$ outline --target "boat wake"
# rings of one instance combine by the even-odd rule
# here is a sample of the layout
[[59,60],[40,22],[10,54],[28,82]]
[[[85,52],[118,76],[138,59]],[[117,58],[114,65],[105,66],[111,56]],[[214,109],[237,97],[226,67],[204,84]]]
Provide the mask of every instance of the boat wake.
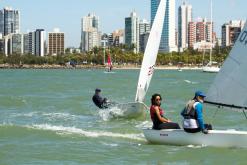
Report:
[[57,133],[58,134],[76,134],[81,136],[93,138],[106,137],[120,138],[127,139],[142,141],[145,141],[143,134],[126,134],[110,132],[102,131],[87,131],[79,128],[73,127],[56,126],[47,124],[39,124],[41,125],[37,125],[25,126],[32,129],[44,130],[49,131],[53,131]]

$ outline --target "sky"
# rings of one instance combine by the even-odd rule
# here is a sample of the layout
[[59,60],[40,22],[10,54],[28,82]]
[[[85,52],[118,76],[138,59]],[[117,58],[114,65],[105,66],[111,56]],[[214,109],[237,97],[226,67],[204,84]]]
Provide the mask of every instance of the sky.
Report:
[[[68,47],[70,46],[79,47],[81,32],[80,33],[81,25],[81,18],[91,13],[96,14],[100,19],[100,30],[103,33],[110,33],[117,29],[124,29],[124,19],[129,16],[132,11],[135,11],[140,18],[150,20],[150,0],[0,0],[0,10],[7,6],[20,11],[21,28],[21,32],[25,33],[39,28],[45,29],[46,32],[52,32],[54,28],[59,28],[61,32],[65,32],[65,46]],[[214,30],[216,31],[218,37],[221,37],[221,25],[232,20],[246,20],[247,14],[246,5],[247,7],[247,0],[213,0],[213,20],[215,24]],[[187,0],[190,5],[191,3],[193,10],[193,17],[195,21],[199,17],[210,19],[210,0]],[[177,21],[177,11],[183,0],[176,0],[176,23]]]

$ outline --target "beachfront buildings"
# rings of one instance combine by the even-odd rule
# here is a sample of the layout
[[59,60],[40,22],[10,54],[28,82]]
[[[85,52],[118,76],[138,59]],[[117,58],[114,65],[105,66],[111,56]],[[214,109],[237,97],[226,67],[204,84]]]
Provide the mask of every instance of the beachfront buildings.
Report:
[[5,36],[4,35],[3,41],[4,39],[4,54],[7,56],[13,54],[30,54],[38,56],[44,56],[45,54],[45,33],[44,29],[38,29],[34,31],[26,34],[18,33],[12,33]]
[[188,48],[189,40],[189,34],[190,34],[188,30],[189,22],[192,22],[192,6],[187,4],[184,1],[183,4],[179,7],[178,12],[178,47],[180,51],[182,51],[187,48]]
[[5,36],[12,33],[19,33],[20,31],[20,14],[18,10],[14,10],[11,8],[7,7],[2,10],[0,10],[0,33],[4,36]]
[[224,23],[226,24],[222,25],[222,47],[233,46],[239,35],[244,26],[245,22],[246,21],[240,20],[232,20],[228,23]]
[[197,22],[189,22],[188,27],[188,47],[193,48],[195,44],[207,42],[210,43],[215,43],[216,39],[216,38],[215,32],[214,34],[212,25],[213,26],[212,22],[207,22],[206,19],[203,19],[199,18]]
[[[175,20],[175,0],[167,0],[166,3],[166,10],[165,15],[163,28],[160,45],[159,50],[161,52],[169,52],[176,51],[178,50],[176,44]],[[151,26],[153,22],[157,11],[160,0],[151,0]]]
[[48,35],[48,42],[47,53],[50,55],[61,55],[65,53],[64,40],[64,33],[59,31],[60,30],[56,28],[55,30],[54,28],[54,32],[49,32]]
[[95,47],[99,47],[100,45],[101,37],[101,33],[99,30],[99,17],[93,14],[89,13],[88,16],[83,17],[81,21],[81,50],[82,52],[86,52],[91,50]]
[[134,12],[131,12],[130,17],[125,18],[125,42],[126,46],[130,49],[133,49],[135,53],[138,53],[139,51],[139,17],[138,17],[136,12],[132,11]]

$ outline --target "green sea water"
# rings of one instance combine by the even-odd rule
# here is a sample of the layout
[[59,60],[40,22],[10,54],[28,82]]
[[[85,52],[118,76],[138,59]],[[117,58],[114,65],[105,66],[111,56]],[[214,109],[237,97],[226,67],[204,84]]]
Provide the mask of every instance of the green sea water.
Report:
[[[110,115],[109,110],[100,110],[95,107],[91,100],[95,88],[102,88],[102,95],[114,101],[122,103],[130,102],[134,100],[139,73],[139,70],[114,70],[114,73],[104,73],[104,70],[58,70],[54,69],[48,70],[9,70],[5,69],[0,71],[0,165],[34,165],[38,164],[47,165],[57,165],[66,164],[70,165],[89,164],[105,164],[109,165],[122,164],[157,164],[161,165],[166,164],[178,165],[196,164],[237,164],[242,165],[246,164],[246,160],[247,150],[236,148],[219,148],[203,146],[182,146],[154,145],[147,142],[142,132],[141,128],[152,124],[148,115],[145,121],[140,120],[130,119],[115,118]],[[147,94],[145,103],[150,106],[150,98],[153,93],[159,93],[163,96],[162,106],[165,110],[166,116],[176,122],[181,123],[181,119],[180,112],[187,100],[193,97],[194,92],[199,89],[206,92],[213,80],[216,74],[203,73],[199,71],[156,70],[152,80]],[[218,110],[215,107],[205,106],[204,113],[206,123],[212,123],[214,128],[219,129],[229,129],[246,130],[246,126],[247,122],[242,113],[235,112],[222,109]]]

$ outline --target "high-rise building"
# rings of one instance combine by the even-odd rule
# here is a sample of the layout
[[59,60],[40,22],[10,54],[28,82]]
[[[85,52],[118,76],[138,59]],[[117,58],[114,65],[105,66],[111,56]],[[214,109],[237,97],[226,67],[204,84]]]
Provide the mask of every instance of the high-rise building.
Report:
[[187,4],[184,1],[183,4],[179,7],[178,12],[178,47],[182,50],[186,49],[188,46],[188,39],[189,41],[188,34],[188,26],[190,21],[191,23],[192,19],[192,6]]
[[[175,30],[175,0],[166,0],[166,10],[165,15],[163,29],[160,44],[159,51],[164,52],[168,52],[177,51],[177,48],[175,38],[176,33]],[[157,11],[160,0],[151,0],[151,25],[152,25]]]
[[130,17],[125,18],[125,43],[128,47],[132,49],[133,48],[135,53],[138,53],[139,51],[139,18],[136,13],[137,12],[132,12],[130,15]]
[[151,33],[147,32],[140,35],[140,50],[141,52],[145,52],[146,46],[148,41],[149,35]]
[[36,29],[35,33],[34,31],[35,35],[35,43],[34,41],[35,45],[35,55],[38,56],[44,56],[45,54],[45,33],[44,29]]
[[147,20],[143,19],[144,20],[140,20],[139,25],[139,39],[140,51],[143,52],[145,51],[146,46],[149,35],[150,29],[150,24]]
[[193,48],[193,46],[196,42],[196,23],[194,22],[189,22],[188,27],[188,46],[189,48]]
[[149,32],[150,32],[150,24],[147,20],[143,19],[141,21],[140,19],[139,26],[139,35]]
[[83,52],[92,50],[94,46],[95,47],[99,47],[100,45],[101,38],[101,34],[99,30],[99,17],[93,14],[89,13],[88,16],[86,16],[82,18],[81,33],[81,49]]
[[22,34],[14,33],[16,34],[12,34],[12,44],[11,42],[12,46],[12,51],[11,51],[12,53],[10,54],[23,54],[23,34]]
[[212,32],[213,28],[211,27],[213,26],[212,22],[207,22],[206,19],[199,19],[198,22],[189,22],[188,27],[188,46],[191,48],[193,48],[195,43],[202,42],[206,42],[215,44],[216,40],[216,36],[215,32]]
[[124,44],[124,30],[123,29],[120,29],[113,31],[112,36],[113,42],[113,46],[117,46],[116,47],[120,46],[120,44]]
[[0,33],[1,33],[5,36],[12,33],[19,33],[20,31],[20,14],[18,10],[14,10],[10,8],[5,8],[2,10],[0,10]]
[[240,20],[238,21],[236,20],[232,21],[228,22],[230,23],[224,23],[226,24],[222,25],[222,47],[233,46],[238,37],[241,32],[242,28],[243,29],[245,22],[246,21]]
[[53,55],[60,55],[65,53],[64,40],[64,34],[63,32],[59,32],[59,29],[54,29],[54,32],[49,32],[48,35],[48,54]]
[[28,35],[28,44],[29,46],[28,45],[29,52],[30,54],[35,55],[35,32],[29,32]]

